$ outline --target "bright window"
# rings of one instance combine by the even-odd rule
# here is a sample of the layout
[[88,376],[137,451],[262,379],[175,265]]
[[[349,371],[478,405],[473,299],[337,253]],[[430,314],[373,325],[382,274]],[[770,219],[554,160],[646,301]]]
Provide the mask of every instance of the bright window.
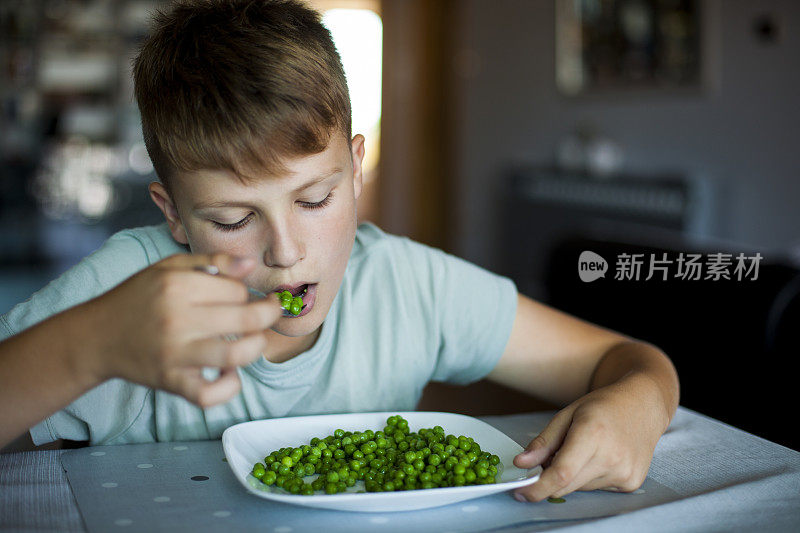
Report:
[[363,167],[365,181],[372,178],[379,158],[381,103],[382,57],[382,22],[380,16],[370,9],[332,8],[323,11],[323,22],[330,31],[342,61],[348,83],[352,108],[352,134],[362,133],[366,138],[365,159]]

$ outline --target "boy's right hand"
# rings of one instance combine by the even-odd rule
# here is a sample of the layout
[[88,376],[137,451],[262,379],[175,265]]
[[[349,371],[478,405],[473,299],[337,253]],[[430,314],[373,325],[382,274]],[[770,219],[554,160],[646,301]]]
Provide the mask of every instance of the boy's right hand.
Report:
[[[236,367],[248,364],[260,357],[266,345],[265,331],[283,314],[278,298],[268,298],[250,303],[247,287],[241,280],[255,267],[255,259],[239,259],[225,254],[207,255],[180,254],[165,259],[136,274],[107,293],[85,304],[89,328],[82,336],[89,350],[82,372],[88,372],[98,383],[115,377],[178,394],[203,408],[225,402],[238,393],[241,386]],[[220,378],[208,383],[201,374],[204,366],[221,367]],[[220,274],[212,276],[196,268],[216,266]],[[237,341],[227,341],[222,337],[231,334],[242,336]]]

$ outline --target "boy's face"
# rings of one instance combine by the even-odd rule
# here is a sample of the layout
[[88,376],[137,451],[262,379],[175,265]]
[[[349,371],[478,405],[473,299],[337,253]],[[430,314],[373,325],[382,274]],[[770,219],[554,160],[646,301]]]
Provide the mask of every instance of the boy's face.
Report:
[[334,134],[328,147],[319,154],[283,161],[290,173],[284,176],[267,176],[247,186],[227,171],[205,170],[180,174],[172,180],[172,198],[160,183],[150,184],[151,197],[164,213],[176,242],[189,245],[192,252],[207,254],[222,252],[244,257],[257,257],[259,266],[243,280],[247,285],[265,293],[272,293],[280,286],[310,284],[304,302],[311,302],[299,317],[282,317],[272,329],[283,336],[298,337],[315,333],[321,325],[339,289],[352,248],[357,224],[356,201],[362,190],[362,162],[364,155],[364,137],[357,134],[352,140],[352,152],[342,134]]

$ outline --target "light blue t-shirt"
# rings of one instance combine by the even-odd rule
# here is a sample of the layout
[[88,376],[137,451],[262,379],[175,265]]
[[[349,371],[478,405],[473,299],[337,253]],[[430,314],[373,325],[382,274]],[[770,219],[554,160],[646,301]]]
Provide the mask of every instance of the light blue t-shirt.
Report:
[[[483,378],[495,367],[508,341],[516,312],[517,294],[514,282],[442,251],[399,236],[387,234],[372,223],[360,224],[343,279],[316,342],[310,349],[285,362],[272,363],[263,358],[237,370],[242,382],[242,392],[225,404],[203,409],[177,395],[114,378],[93,389],[29,430],[36,445],[60,438],[89,441],[91,445],[217,439],[227,427],[240,422],[267,418],[329,413],[414,410],[428,381],[468,384]],[[165,224],[121,231],[108,239],[97,251],[0,318],[0,340],[17,333],[50,316],[106,292],[140,270],[170,255],[189,252],[172,238]]]

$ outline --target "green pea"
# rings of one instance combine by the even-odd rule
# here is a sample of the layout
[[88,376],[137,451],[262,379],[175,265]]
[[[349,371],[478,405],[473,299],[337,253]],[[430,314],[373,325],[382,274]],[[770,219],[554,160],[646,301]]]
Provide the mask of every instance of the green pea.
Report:
[[[289,493],[308,495],[320,490],[332,494],[345,491],[362,479],[366,492],[377,492],[496,483],[495,477],[499,458],[481,450],[479,445],[469,436],[446,435],[442,427],[421,428],[415,432],[409,431],[408,422],[398,415],[388,416],[384,430],[375,431],[368,429],[362,432],[352,432],[338,429],[328,436],[311,438],[308,445],[281,448],[268,454],[262,463],[255,464],[251,473],[266,485],[274,484]],[[318,473],[318,478],[310,483],[304,483],[303,478]]]

